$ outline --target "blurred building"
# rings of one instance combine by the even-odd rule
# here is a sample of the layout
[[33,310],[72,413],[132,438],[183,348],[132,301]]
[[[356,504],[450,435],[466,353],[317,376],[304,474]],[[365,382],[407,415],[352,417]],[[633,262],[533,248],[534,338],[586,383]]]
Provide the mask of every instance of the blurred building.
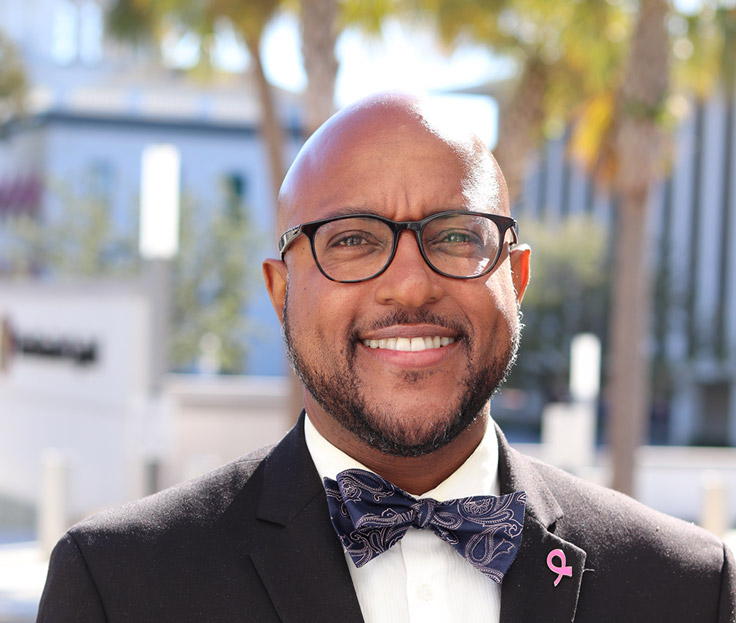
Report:
[[[736,251],[732,242],[736,239],[736,120],[735,100],[720,94],[707,101],[692,101],[675,132],[668,177],[656,185],[651,196],[649,232],[653,298],[650,339],[645,346],[651,357],[653,378],[651,431],[654,441],[677,444],[736,445]],[[612,238],[615,231],[615,201],[567,158],[567,134],[545,144],[530,169],[515,214],[523,222],[527,219],[553,222],[587,214],[605,225]],[[592,303],[576,301],[572,306]]]
[[[275,252],[274,218],[265,146],[259,131],[259,104],[249,73],[223,75],[205,85],[174,69],[165,69],[154,50],[127,46],[111,40],[105,30],[104,2],[93,0],[3,0],[0,4],[0,27],[19,49],[30,81],[28,118],[7,124],[0,133],[0,245],[3,239],[3,216],[26,213],[42,219],[65,209],[59,190],[79,196],[91,192],[107,200],[115,226],[126,231],[136,228],[142,150],[151,143],[175,144],[181,154],[181,195],[195,202],[213,205],[223,200],[223,194],[236,197],[248,211],[249,219],[263,243],[257,252],[264,256]],[[264,288],[259,283],[248,313],[258,328],[249,345],[248,374],[281,375],[285,367],[279,327]],[[293,155],[301,142],[298,99],[291,93],[276,91],[278,113],[286,130],[286,154]]]
[[[64,512],[69,520],[177,482],[279,438],[291,424],[283,406],[285,362],[279,324],[259,279],[247,313],[257,328],[248,345],[247,371],[254,379],[192,378],[162,379],[152,349],[157,340],[156,297],[145,277],[109,278],[74,283],[43,280],[0,281],[0,542],[8,526],[27,530],[45,500],[48,470],[66,471],[67,492]],[[1,0],[0,29],[14,42],[24,62],[30,86],[27,115],[0,128],[0,248],[9,241],[9,221],[24,214],[42,223],[70,208],[69,197],[84,198],[89,192],[105,200],[114,229],[135,234],[137,230],[142,153],[151,144],[174,144],[181,159],[181,197],[211,207],[235,200],[246,212],[259,244],[255,257],[275,254],[274,210],[265,146],[259,130],[260,108],[249,73],[218,76],[205,84],[196,82],[183,72],[165,68],[154,51],[114,43],[105,32],[104,2],[89,0]],[[298,97],[280,90],[275,92],[279,116],[284,127],[287,157],[293,155],[301,143]]]
[[[144,280],[105,280],[76,282],[0,281],[0,544],[14,530],[26,538],[37,516],[61,515],[61,529],[93,511],[139,497],[194,476],[280,438],[293,423],[286,410],[287,382],[282,377],[160,376],[152,350],[155,332],[154,300]],[[57,500],[55,510],[47,500]],[[52,542],[62,533],[52,533]]]

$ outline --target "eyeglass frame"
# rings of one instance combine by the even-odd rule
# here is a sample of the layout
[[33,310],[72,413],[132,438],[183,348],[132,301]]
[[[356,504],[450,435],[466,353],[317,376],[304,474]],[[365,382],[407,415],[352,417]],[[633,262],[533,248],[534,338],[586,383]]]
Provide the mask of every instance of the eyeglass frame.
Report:
[[[287,229],[279,239],[278,246],[281,260],[283,261],[285,252],[299,235],[304,234],[309,238],[313,258],[318,269],[328,280],[339,283],[358,283],[378,277],[387,270],[393,261],[398,245],[399,235],[406,229],[414,232],[419,250],[426,264],[436,273],[449,278],[466,280],[479,278],[488,274],[496,267],[503,252],[507,231],[512,231],[513,239],[509,245],[510,249],[518,243],[518,222],[512,217],[489,213],[466,210],[450,210],[434,213],[420,220],[410,221],[395,221],[379,215],[368,213],[349,213],[303,223]],[[322,267],[317,257],[314,240],[315,233],[322,225],[349,218],[369,218],[378,220],[388,225],[393,234],[393,242],[391,252],[383,268],[372,275],[361,279],[349,280],[339,280],[328,275]],[[445,273],[434,266],[427,257],[422,240],[423,231],[428,223],[438,218],[458,215],[483,216],[492,221],[499,230],[500,242],[496,256],[486,269],[477,275],[465,276],[458,276]]]

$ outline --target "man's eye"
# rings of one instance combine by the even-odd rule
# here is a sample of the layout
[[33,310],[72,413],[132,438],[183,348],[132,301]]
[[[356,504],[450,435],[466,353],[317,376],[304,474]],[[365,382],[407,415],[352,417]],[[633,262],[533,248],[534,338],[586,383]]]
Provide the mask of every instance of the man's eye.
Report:
[[448,243],[462,243],[471,242],[472,240],[471,236],[467,233],[463,232],[446,232],[440,240],[441,242]]
[[333,236],[329,241],[327,248],[336,250],[360,247],[364,249],[380,245],[380,241],[371,233],[363,231],[354,231],[350,232],[346,232]]
[[476,244],[480,243],[478,236],[472,232],[465,230],[448,230],[440,233],[435,240],[435,244]]
[[365,244],[369,244],[369,242],[364,236],[358,235],[353,234],[339,238],[335,243],[339,246],[357,246]]

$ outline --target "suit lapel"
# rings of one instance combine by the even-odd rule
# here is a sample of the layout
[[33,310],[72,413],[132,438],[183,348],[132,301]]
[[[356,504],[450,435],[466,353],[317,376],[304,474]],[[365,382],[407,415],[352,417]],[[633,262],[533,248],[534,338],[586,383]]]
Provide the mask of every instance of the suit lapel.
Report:
[[313,621],[363,621],[343,552],[329,519],[325,493],[306,446],[303,434],[303,414],[295,427],[264,461],[262,486],[256,511],[257,528],[244,545],[280,617],[285,623],[303,621],[306,612]]
[[[584,569],[586,554],[584,550],[554,534],[555,524],[563,515],[562,510],[554,497],[529,460],[511,448],[498,428],[499,446],[499,478],[502,494],[525,489],[527,493],[527,501],[522,542],[517,556],[502,582],[501,623],[543,620],[547,623],[569,623],[574,620]],[[572,576],[560,575],[549,566],[556,567],[566,566],[571,568]],[[556,556],[547,562],[551,552],[559,550],[564,558]],[[559,576],[560,582],[555,587],[555,581]]]
[[[302,417],[295,427],[261,464],[262,476],[256,511],[256,524],[240,546],[252,562],[279,616],[284,623],[302,622],[306,613],[310,613],[310,619],[327,622],[363,621],[342,548],[330,523],[324,491],[305,444]],[[504,578],[502,586],[501,623],[543,620],[547,623],[568,623],[574,621],[586,557],[585,551],[554,533],[556,521],[563,516],[562,510],[530,461],[510,447],[499,429],[499,478],[502,494],[525,489],[527,494],[523,539],[518,555]],[[562,576],[558,585],[553,585],[559,574],[548,567],[548,556],[554,549],[564,553],[564,565],[571,567],[572,577]],[[563,567],[561,557],[555,557],[551,562],[553,566]]]

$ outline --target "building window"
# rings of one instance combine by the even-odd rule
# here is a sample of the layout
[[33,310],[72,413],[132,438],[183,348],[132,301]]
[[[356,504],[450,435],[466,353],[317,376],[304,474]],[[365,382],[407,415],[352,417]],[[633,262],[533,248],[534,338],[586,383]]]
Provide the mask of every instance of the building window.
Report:
[[223,186],[226,209],[231,216],[242,216],[244,205],[243,206],[247,193],[247,181],[244,175],[240,173],[235,172],[224,175],[222,180]]
[[53,10],[52,34],[51,41],[51,54],[54,61],[61,65],[66,65],[71,63],[76,59],[78,51],[78,10],[75,4],[67,0],[56,0]]
[[51,54],[54,61],[61,65],[68,65],[78,60],[87,65],[96,65],[102,60],[103,53],[104,21],[103,8],[94,0],[87,0],[81,3],[76,3],[70,0],[56,0],[54,4],[52,25]]
[[79,12],[79,57],[82,63],[89,65],[94,65],[99,63],[102,59],[103,45],[104,25],[103,12],[101,7],[97,2],[91,1],[87,1],[82,4]]

